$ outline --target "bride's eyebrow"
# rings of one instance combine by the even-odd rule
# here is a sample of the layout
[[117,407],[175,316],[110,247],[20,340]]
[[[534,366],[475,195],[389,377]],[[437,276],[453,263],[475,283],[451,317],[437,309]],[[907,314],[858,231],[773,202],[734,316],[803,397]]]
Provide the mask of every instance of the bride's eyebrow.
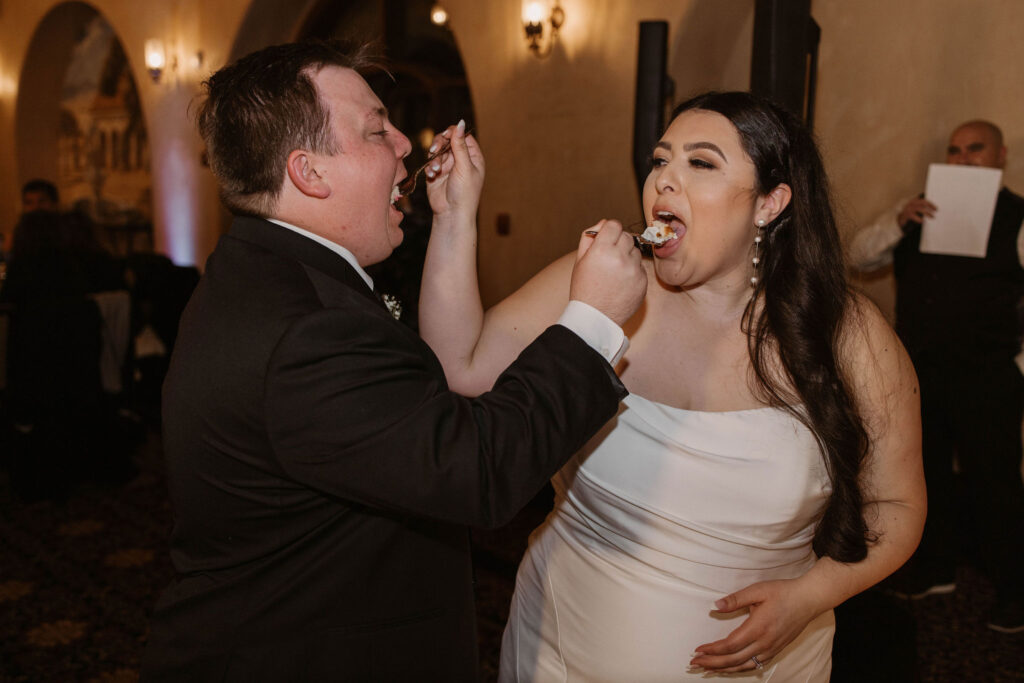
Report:
[[687,143],[683,145],[683,149],[688,152],[697,149],[706,149],[715,153],[725,161],[728,162],[727,158],[718,146],[710,142],[695,142],[693,143]]

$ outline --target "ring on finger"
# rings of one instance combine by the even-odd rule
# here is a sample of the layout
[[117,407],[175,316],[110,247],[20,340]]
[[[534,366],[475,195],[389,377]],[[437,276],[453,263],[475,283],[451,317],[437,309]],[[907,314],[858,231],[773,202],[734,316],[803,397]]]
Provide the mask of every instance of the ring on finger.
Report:
[[751,660],[754,664],[756,668],[760,670],[764,668],[764,664],[755,656],[751,656]]

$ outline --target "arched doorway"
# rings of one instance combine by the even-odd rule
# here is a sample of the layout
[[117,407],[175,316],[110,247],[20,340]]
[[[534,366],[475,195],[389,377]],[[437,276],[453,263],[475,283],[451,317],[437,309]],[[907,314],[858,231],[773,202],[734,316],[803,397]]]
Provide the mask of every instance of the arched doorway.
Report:
[[[475,130],[473,104],[460,54],[450,29],[431,22],[432,0],[355,0],[345,3],[325,0],[312,7],[298,31],[297,38],[340,39],[357,42],[372,40],[378,43],[387,59],[390,74],[379,74],[368,77],[368,82],[388,109],[391,120],[412,142],[413,149],[405,164],[411,172],[423,163],[435,133],[465,118],[468,130]],[[417,307],[422,267],[432,219],[424,183],[421,179],[409,200],[402,205],[405,216],[402,225],[405,236],[403,243],[388,260],[368,269],[379,290],[398,296],[403,306],[402,320],[413,327],[417,327]]]
[[19,175],[23,178],[42,177],[54,182],[60,191],[62,207],[74,209],[89,215],[99,228],[97,237],[114,251],[122,253],[151,248],[152,188],[148,137],[135,84],[124,49],[110,24],[95,8],[77,1],[56,6],[40,22],[30,43],[23,69],[15,119]]

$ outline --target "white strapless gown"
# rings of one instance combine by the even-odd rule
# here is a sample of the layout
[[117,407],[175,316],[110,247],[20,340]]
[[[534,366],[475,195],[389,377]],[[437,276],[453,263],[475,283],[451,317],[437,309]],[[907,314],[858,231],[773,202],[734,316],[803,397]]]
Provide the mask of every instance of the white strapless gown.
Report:
[[[519,570],[501,651],[500,681],[593,681],[653,683],[659,681],[704,680],[704,674],[688,671],[695,647],[724,637],[742,623],[748,612],[722,616],[714,612],[714,600],[759,581],[799,577],[816,562],[811,545],[815,524],[831,490],[821,455],[812,433],[786,412],[771,408],[716,413],[681,410],[629,395],[617,415],[554,479],[556,506],[543,525],[534,532]],[[780,683],[829,681],[834,620],[831,610],[811,622],[804,632],[760,671],[724,676]]]

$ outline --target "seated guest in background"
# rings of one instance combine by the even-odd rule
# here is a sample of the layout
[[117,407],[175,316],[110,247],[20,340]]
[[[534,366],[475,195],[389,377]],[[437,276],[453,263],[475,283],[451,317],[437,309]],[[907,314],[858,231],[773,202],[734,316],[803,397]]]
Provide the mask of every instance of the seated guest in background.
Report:
[[67,247],[81,263],[84,270],[89,292],[100,292],[122,290],[128,286],[125,280],[125,267],[123,259],[117,258],[97,240],[96,225],[88,215],[79,211],[65,213],[66,232],[65,236]]
[[[924,218],[955,209],[919,195],[904,199],[854,236],[849,251],[851,266],[868,272],[892,264],[896,285],[896,329],[911,358],[920,382],[924,465],[929,497],[929,513],[921,544],[907,567],[890,582],[892,592],[912,600],[955,591],[958,554],[963,547],[975,546],[983,570],[992,579],[996,594],[988,621],[989,628],[1002,633],[1024,632],[1024,570],[1019,549],[1024,541],[1024,485],[1021,474],[1024,379],[1020,362],[1021,334],[1018,312],[1024,289],[1024,198],[1004,186],[998,193],[984,257],[928,253],[919,250]],[[991,122],[977,120],[960,124],[951,134],[945,159],[947,164],[1004,169],[1007,153],[1001,130]],[[960,475],[954,475],[954,458]]]
[[[23,185],[21,195],[21,209],[23,214],[35,211],[57,211],[59,206],[59,197],[57,187],[52,183],[42,179],[33,179]],[[3,253],[12,248],[13,236],[0,234],[0,256],[9,257]]]
[[[440,364],[427,346],[379,301],[364,267],[386,259],[403,238],[394,190],[408,175],[402,163],[412,147],[357,70],[375,65],[365,50],[348,51],[339,44],[315,42],[268,47],[222,69],[209,78],[198,122],[224,202],[236,215],[232,228],[220,240],[182,318],[163,393],[163,436],[174,525],[170,553],[179,576],[155,607],[142,681],[472,681],[478,675],[468,524],[498,526],[512,517],[583,442],[614,414],[623,390],[609,363],[625,343],[620,327],[641,301],[647,281],[631,239],[614,225],[581,247],[566,315],[537,338],[497,381],[493,391],[471,401],[448,390]],[[475,142],[460,129],[452,134],[454,171],[431,183],[429,197],[437,224],[473,220],[484,168]]]
[[0,291],[0,299],[11,305],[7,350],[7,381],[6,398],[13,431],[14,452],[10,459],[13,486],[23,498],[61,497],[75,480],[95,465],[89,438],[109,426],[100,419],[103,398],[100,378],[101,318],[96,304],[86,296],[91,288],[86,267],[75,250],[69,247],[69,222],[66,216],[53,211],[37,210],[23,214],[16,227],[6,278]]
[[8,254],[8,271],[0,295],[3,300],[18,303],[39,299],[49,299],[82,295],[90,291],[88,277],[75,249],[71,245],[71,234],[76,231],[69,216],[53,210],[39,209],[22,214],[14,229],[11,248]]
[[21,195],[23,213],[40,210],[56,211],[59,207],[59,194],[56,186],[49,181],[41,179],[33,179],[23,185]]
[[[556,508],[534,534],[521,564],[501,652],[501,681],[702,681],[708,674],[759,670],[773,680],[827,682],[830,675],[834,607],[886,577],[907,559],[919,540],[925,514],[916,379],[899,341],[874,305],[848,288],[824,170],[809,131],[789,113],[749,93],[710,93],[681,104],[655,149],[643,196],[644,215],[664,240],[644,263],[650,282],[643,307],[624,326],[632,341],[618,369],[630,393],[618,414],[554,479]],[[555,319],[569,296],[573,255],[555,262],[486,314],[481,311],[475,269],[475,226],[470,222],[434,225],[425,266],[419,330],[441,359],[451,386],[472,396],[491,387],[500,369]]]
[[7,256],[9,263],[2,296],[9,301],[82,295],[98,292],[125,289],[123,267],[96,239],[94,226],[89,216],[76,212],[61,213],[44,208],[23,214],[15,228],[10,252]]

